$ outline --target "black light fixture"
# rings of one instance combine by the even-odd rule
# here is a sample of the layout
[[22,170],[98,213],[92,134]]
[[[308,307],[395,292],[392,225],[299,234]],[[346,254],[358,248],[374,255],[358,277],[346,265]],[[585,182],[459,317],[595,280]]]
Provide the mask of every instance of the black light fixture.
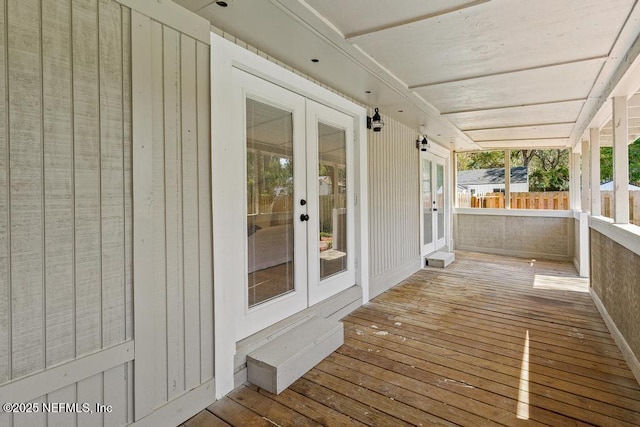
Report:
[[367,129],[371,129],[375,132],[380,132],[383,127],[384,127],[384,123],[381,119],[378,108],[375,108],[373,117],[371,117],[367,116]]
[[430,148],[430,144],[427,138],[426,134],[419,136],[417,140],[416,141],[416,148],[423,152],[429,151]]

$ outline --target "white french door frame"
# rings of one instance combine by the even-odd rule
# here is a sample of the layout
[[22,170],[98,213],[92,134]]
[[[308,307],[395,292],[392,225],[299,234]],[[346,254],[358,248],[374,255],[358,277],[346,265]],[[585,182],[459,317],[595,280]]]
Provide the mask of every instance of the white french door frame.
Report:
[[349,287],[355,283],[354,250],[353,209],[354,205],[353,178],[353,138],[354,132],[352,119],[343,113],[311,100],[307,100],[307,120],[306,124],[307,138],[307,166],[308,170],[307,185],[308,209],[314,217],[319,215],[318,167],[319,163],[318,149],[319,145],[318,134],[318,123],[323,123],[345,131],[347,177],[346,184],[347,191],[346,198],[347,220],[347,270],[321,280],[320,275],[320,251],[318,243],[320,233],[319,222],[316,218],[308,224],[308,271],[309,293],[309,307]]
[[[420,159],[420,237],[421,256],[424,256],[448,246],[450,231],[450,187],[449,170],[448,153],[421,152]],[[423,160],[431,162],[430,178],[432,206],[425,207],[422,199],[424,182],[422,178],[423,170]],[[431,222],[430,226],[432,239],[430,243],[424,243],[426,227],[424,221],[426,209],[431,210]],[[437,204],[438,193],[437,170],[439,165],[443,168],[442,177],[442,188],[440,191],[442,195],[442,205]],[[438,238],[439,219],[439,214],[442,214],[442,224],[444,232],[442,237]]]
[[[242,313],[233,324],[236,332],[236,338],[240,339],[259,331],[266,325],[270,325],[302,310],[308,306],[307,263],[301,254],[305,253],[307,226],[296,218],[307,210],[296,202],[300,199],[307,198],[307,180],[303,178],[307,175],[306,158],[306,146],[305,121],[306,101],[304,97],[239,69],[233,69],[233,82],[234,96],[231,107],[235,112],[232,124],[234,128],[234,141],[242,141],[244,144],[242,169],[243,173],[243,183],[246,182],[247,171],[246,100],[251,99],[291,113],[293,122],[292,136],[293,154],[293,213],[294,290],[253,307],[248,306],[247,262],[245,255],[242,267],[243,275],[243,286],[234,288],[233,303],[238,314]],[[243,218],[247,219],[247,207],[245,202],[242,211]],[[243,241],[243,254],[247,254],[247,237]],[[247,200],[246,195],[246,185],[243,185],[243,200]]]
[[244,298],[246,242],[247,236],[245,208],[246,175],[243,165],[245,161],[245,141],[238,141],[234,128],[236,110],[232,107],[234,96],[232,81],[234,68],[242,70],[349,116],[353,124],[353,138],[348,135],[347,142],[353,148],[353,229],[354,283],[362,288],[363,303],[369,299],[368,265],[367,160],[366,110],[352,102],[219,36],[211,33],[211,137],[213,236],[214,302],[215,392],[217,397],[222,397],[234,388],[234,358],[237,343],[235,325],[238,315],[237,304],[238,298]]

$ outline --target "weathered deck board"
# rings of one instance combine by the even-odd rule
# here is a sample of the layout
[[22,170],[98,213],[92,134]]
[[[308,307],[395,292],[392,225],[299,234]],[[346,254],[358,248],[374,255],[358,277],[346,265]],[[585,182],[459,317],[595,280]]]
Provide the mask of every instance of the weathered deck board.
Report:
[[[198,420],[214,414],[231,425],[244,425],[250,418],[284,425],[297,425],[295,420],[326,425],[524,425],[580,425],[625,426],[640,425],[640,387],[627,367],[590,298],[586,281],[577,277],[572,265],[459,252],[455,263],[448,268],[422,270],[345,318],[345,344],[277,397],[252,385],[246,385],[210,406],[207,414],[200,414]],[[563,285],[572,290],[544,289],[539,285],[541,278],[548,285]]]

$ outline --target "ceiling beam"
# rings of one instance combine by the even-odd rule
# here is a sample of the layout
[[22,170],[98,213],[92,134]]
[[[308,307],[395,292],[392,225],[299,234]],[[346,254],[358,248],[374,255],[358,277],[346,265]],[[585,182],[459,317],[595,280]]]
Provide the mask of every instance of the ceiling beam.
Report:
[[478,139],[474,139],[477,144],[481,145],[487,142],[510,142],[533,141],[540,141],[555,140],[559,140],[568,141],[568,136],[558,135],[560,136],[554,136],[535,138],[500,138]]
[[571,145],[575,147],[581,140],[583,135],[594,119],[620,84],[628,77],[627,73],[637,70],[640,51],[640,36],[638,30],[640,19],[640,7],[636,1],[611,50],[608,55],[610,59],[606,61],[600,72],[580,113],[570,137]]
[[591,57],[559,62],[522,68],[474,76],[426,83],[418,84],[409,86],[410,90],[418,89],[441,85],[488,78],[496,76],[503,76],[505,75],[538,70],[555,67],[586,62],[604,62],[609,56],[594,56],[596,57]]
[[489,2],[491,0],[476,0],[465,4],[445,9],[432,13],[412,18],[397,22],[376,27],[366,30],[345,35],[345,40],[350,41],[368,35],[394,28],[412,24],[448,14],[456,12]]
[[561,138],[559,139],[537,139],[515,140],[504,141],[498,140],[479,142],[478,143],[482,148],[501,149],[512,149],[517,148],[526,149],[549,148],[568,148],[568,138]]
[[479,108],[459,110],[454,110],[441,112],[442,116],[464,113],[479,112],[497,110],[502,110],[514,108],[541,106],[564,103],[580,101],[585,101],[587,98],[576,98],[574,99],[570,99],[560,100],[545,102],[529,103],[512,105],[499,106],[486,108]]
[[556,125],[573,125],[575,122],[548,122],[544,123],[540,123],[523,125],[517,125],[501,126],[493,127],[471,128],[467,128],[461,129],[465,132],[483,131],[496,130],[503,130],[520,129],[525,130],[531,128],[542,127]]

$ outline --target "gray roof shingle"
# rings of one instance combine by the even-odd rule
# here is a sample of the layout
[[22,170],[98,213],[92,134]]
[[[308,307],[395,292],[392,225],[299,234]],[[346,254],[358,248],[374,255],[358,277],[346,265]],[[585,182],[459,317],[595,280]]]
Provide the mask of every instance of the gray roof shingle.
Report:
[[[504,174],[504,168],[491,168],[489,169],[475,169],[463,171],[458,171],[457,184],[465,186],[470,185],[497,184],[505,184]],[[511,167],[511,183],[524,183],[528,182],[528,167],[523,166]]]

